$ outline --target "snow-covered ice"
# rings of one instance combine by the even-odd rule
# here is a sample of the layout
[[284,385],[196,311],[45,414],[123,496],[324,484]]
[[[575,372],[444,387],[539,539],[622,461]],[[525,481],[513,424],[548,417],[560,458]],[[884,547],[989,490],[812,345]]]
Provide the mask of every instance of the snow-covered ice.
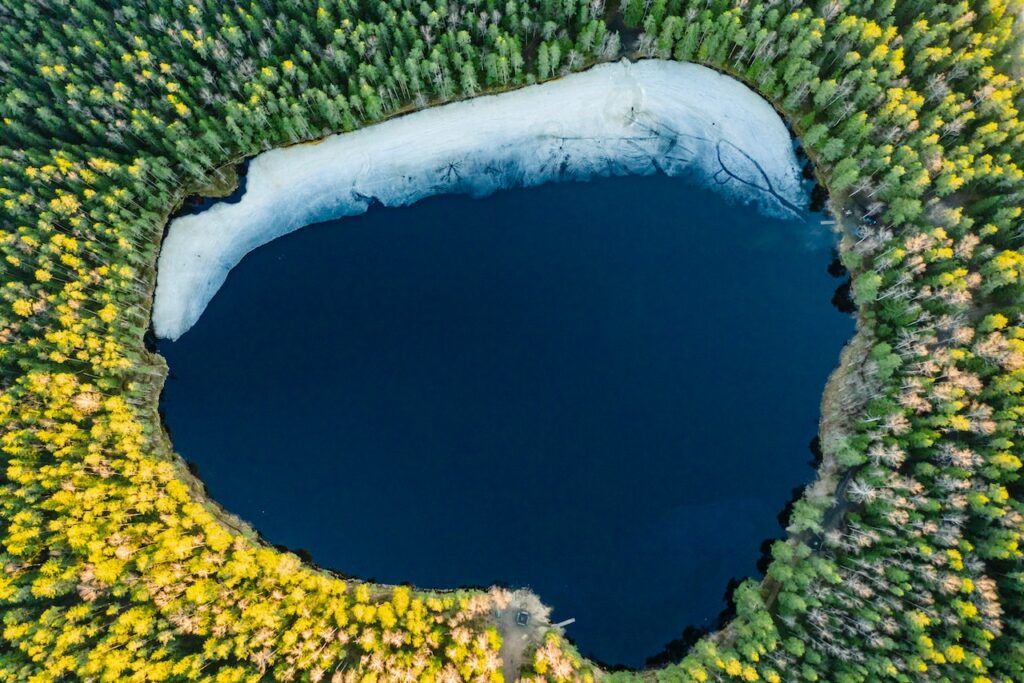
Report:
[[799,212],[806,196],[788,129],[770,104],[740,82],[702,66],[658,60],[606,64],[544,84],[427,109],[315,143],[273,150],[256,156],[249,166],[245,193],[239,202],[216,204],[201,213],[173,219],[160,253],[153,316],[155,335],[175,340],[195,323],[230,271],[248,252],[284,234],[310,224],[365,212],[374,199],[387,206],[405,205],[434,194],[461,192],[482,196],[503,188],[612,175],[685,174],[736,200],[752,203],[765,214],[780,216]]

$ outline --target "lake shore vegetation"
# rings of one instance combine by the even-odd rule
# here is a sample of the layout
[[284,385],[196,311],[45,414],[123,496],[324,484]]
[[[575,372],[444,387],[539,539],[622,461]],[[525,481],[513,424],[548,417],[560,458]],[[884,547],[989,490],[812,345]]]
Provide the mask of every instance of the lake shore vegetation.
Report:
[[[230,6],[213,2],[57,0],[0,4],[0,566],[0,681],[240,681],[527,680],[800,681],[961,681],[995,683],[1024,679],[1024,488],[1020,480],[1024,377],[1024,220],[1020,3],[1003,0],[940,3],[896,0],[626,0],[619,6],[564,0],[387,0],[255,0]],[[805,496],[791,511],[789,540],[776,542],[765,581],[746,580],[735,591],[736,618],[673,665],[645,672],[603,673],[554,632],[530,648],[522,671],[505,671],[494,616],[510,599],[504,590],[437,592],[351,581],[302,563],[296,555],[273,549],[204,500],[161,429],[155,403],[167,366],[145,347],[159,244],[169,213],[223,165],[265,150],[371,124],[401,112],[541,81],[625,55],[697,62],[740,78],[776,105],[799,137],[844,228],[840,257],[851,272],[865,354],[841,401],[844,417],[823,436],[824,458],[837,465],[835,495]]]

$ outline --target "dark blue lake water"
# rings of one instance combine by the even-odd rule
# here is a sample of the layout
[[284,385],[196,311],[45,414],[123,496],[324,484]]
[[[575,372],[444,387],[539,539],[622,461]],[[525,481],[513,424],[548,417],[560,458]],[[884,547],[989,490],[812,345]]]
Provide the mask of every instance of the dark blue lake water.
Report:
[[681,180],[660,177],[611,179],[507,191],[482,200],[450,195],[303,229],[252,252],[234,269],[195,327],[175,343],[160,343],[172,371],[161,403],[178,452],[196,465],[213,498],[254,524],[270,542],[309,550],[317,563],[356,576],[437,588],[498,583],[532,587],[554,610],[554,619],[578,619],[567,631],[583,651],[605,662],[639,666],[689,625],[714,626],[729,577],[756,576],[761,541],[783,534],[776,518],[796,487],[814,478],[808,444],[816,432],[821,392],[854,323],[829,303],[838,282],[827,275],[832,239],[816,222],[770,220]]

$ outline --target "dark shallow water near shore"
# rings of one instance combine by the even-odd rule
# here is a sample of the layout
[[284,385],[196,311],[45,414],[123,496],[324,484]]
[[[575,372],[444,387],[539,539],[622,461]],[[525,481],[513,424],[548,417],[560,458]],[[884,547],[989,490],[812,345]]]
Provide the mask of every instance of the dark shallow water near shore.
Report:
[[497,583],[532,587],[554,610],[554,619],[577,618],[568,631],[582,651],[605,662],[639,666],[690,625],[713,627],[730,577],[756,576],[762,540],[783,534],[776,519],[796,487],[814,478],[808,443],[816,432],[820,395],[854,322],[829,304],[837,282],[827,274],[833,240],[810,215],[806,222],[770,220],[678,179],[659,177],[610,179],[506,191],[481,200],[450,195],[299,230],[251,253],[234,269],[197,324],[177,342],[158,345],[172,368],[161,405],[177,451],[196,466],[212,497],[256,526],[270,542],[308,550],[318,564],[360,577],[438,588]]

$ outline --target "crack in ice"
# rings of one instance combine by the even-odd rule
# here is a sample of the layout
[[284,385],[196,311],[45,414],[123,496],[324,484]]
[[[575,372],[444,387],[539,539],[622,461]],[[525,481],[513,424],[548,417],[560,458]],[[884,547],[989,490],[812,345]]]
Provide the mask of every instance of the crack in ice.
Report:
[[[727,140],[718,140],[716,144],[716,156],[721,168],[714,176],[716,182],[723,182],[718,180],[719,174],[723,172],[731,178],[743,184],[771,195],[796,216],[800,215],[800,208],[783,197],[775,190],[768,175],[759,163],[743,150]],[[752,163],[764,180],[767,187],[763,187],[742,178],[737,174],[730,171],[721,153],[722,146],[727,144],[731,146]]]
[[363,213],[372,205],[401,206],[438,193],[462,192],[481,197],[502,188],[535,186],[550,181],[624,175],[685,175],[737,201],[753,204],[765,214],[788,218],[799,213],[806,194],[788,130],[772,106],[740,82],[698,65],[656,60],[603,65],[544,84],[427,109],[344,134],[333,135],[314,145],[298,145],[261,153],[249,163],[246,192],[236,204],[217,203],[201,213],[173,219],[160,253],[153,313],[153,328],[158,337],[176,339],[193,325],[232,269],[250,250],[306,225]]

